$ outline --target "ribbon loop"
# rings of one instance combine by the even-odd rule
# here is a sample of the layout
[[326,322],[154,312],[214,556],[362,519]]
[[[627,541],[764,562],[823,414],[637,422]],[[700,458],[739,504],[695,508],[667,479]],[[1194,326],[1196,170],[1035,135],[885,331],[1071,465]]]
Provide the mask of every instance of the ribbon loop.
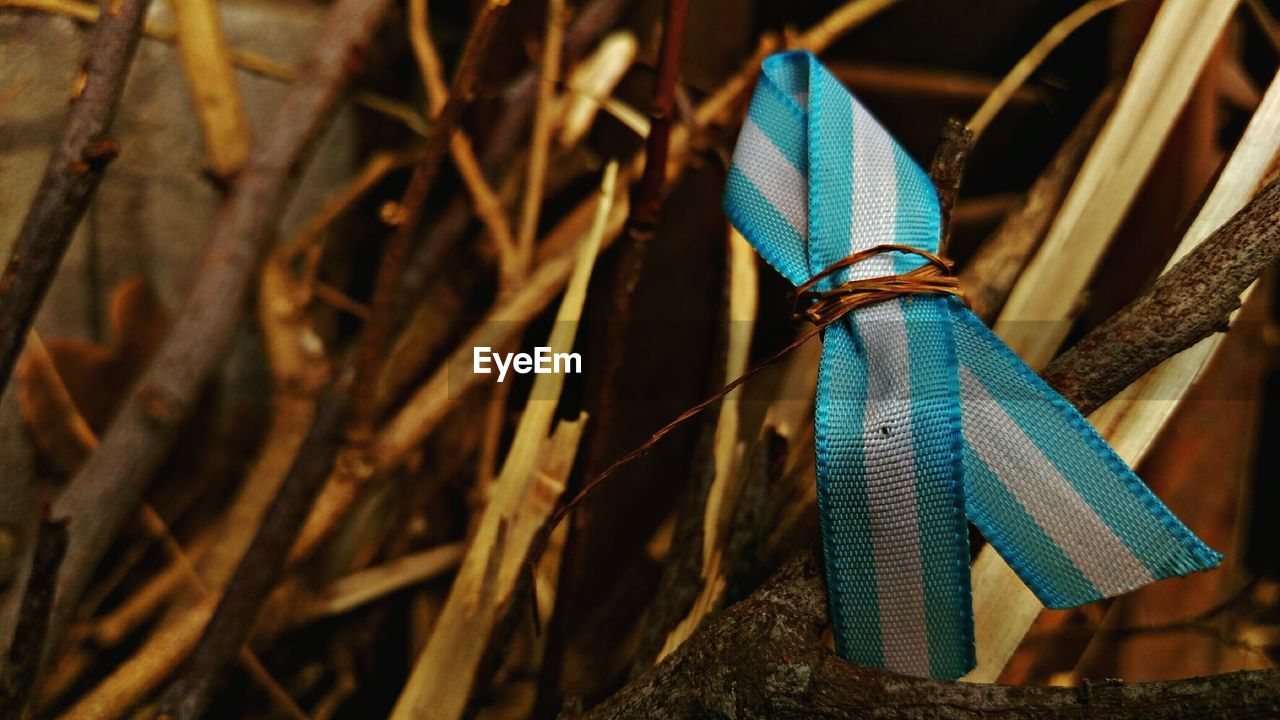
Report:
[[809,53],[793,52],[767,58],[726,181],[725,209],[732,222],[766,260],[797,287],[795,312],[822,329],[824,347],[818,383],[815,422],[818,498],[829,598],[838,654],[847,659],[917,675],[951,679],[974,666],[967,518],[975,524],[1046,605],[1062,608],[1121,593],[1153,580],[1213,567],[1221,560],[1160,503],[1078,412],[1035,375],[965,307],[947,261],[937,257],[940,220],[936,193],[927,176],[846,89]]

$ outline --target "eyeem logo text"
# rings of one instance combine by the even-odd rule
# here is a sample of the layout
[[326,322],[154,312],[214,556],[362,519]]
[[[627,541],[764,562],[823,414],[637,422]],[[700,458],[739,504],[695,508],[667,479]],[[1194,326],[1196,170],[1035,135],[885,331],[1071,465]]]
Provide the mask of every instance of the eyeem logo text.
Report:
[[499,383],[504,381],[509,370],[519,374],[546,374],[550,373],[565,374],[581,374],[582,358],[578,353],[556,353],[549,347],[536,347],[533,353],[496,353],[488,346],[476,346],[473,352],[473,373],[478,374],[492,374],[496,368]]

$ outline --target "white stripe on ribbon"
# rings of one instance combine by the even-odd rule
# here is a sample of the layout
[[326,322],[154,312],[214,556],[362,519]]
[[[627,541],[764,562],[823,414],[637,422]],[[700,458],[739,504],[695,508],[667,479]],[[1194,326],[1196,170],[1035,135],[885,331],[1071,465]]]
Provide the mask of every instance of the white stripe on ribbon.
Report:
[[792,226],[801,237],[808,238],[808,183],[806,178],[777,148],[769,137],[748,117],[743,126],[733,158],[733,162],[786,221]]
[[[894,301],[866,307],[853,313],[853,321],[868,351],[867,394],[863,422],[868,505],[874,558],[883,653],[887,667],[928,676],[930,668],[911,411],[908,333],[900,302]],[[851,97],[854,134],[853,169],[854,192],[852,198],[850,253],[885,242],[894,236],[897,201],[897,174],[891,139]],[[893,255],[879,254],[851,268],[858,278],[893,274]]]
[[960,367],[962,411],[964,416],[963,433],[965,440],[1036,522],[1088,580],[1106,596],[1114,595],[1153,581],[1152,574],[1041,451],[967,367]]

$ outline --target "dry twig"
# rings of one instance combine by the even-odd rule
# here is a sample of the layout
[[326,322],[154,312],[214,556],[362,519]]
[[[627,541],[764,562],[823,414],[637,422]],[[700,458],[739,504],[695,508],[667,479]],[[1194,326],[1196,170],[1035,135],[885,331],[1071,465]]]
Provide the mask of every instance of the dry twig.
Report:
[[417,167],[400,201],[394,231],[383,250],[370,304],[370,319],[362,331],[353,392],[353,435],[360,438],[369,436],[375,422],[375,384],[389,340],[396,327],[396,297],[401,285],[401,274],[410,257],[425,203],[463,111],[474,98],[479,70],[507,4],[507,0],[488,0],[474,25],[454,76],[448,99],[438,114],[429,132],[423,158]]
[[40,652],[48,626],[53,603],[57,571],[65,553],[67,542],[66,522],[49,521],[48,516],[41,518],[36,537],[33,563],[35,570],[30,576],[22,595],[22,604],[14,640],[10,648],[7,659],[0,668],[0,717],[4,720],[22,720],[35,693],[41,662]]

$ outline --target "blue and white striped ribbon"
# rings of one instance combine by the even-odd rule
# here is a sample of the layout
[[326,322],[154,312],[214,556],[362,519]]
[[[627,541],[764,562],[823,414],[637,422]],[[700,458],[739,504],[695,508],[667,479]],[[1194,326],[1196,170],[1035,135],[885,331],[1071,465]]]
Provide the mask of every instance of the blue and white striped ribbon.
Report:
[[[863,307],[826,328],[817,394],[816,427],[818,494],[830,603],[838,652],[846,659],[920,676],[954,679],[974,667],[967,516],[1048,607],[1069,607],[1129,591],[1154,580],[1217,566],[1221,556],[1195,537],[1144,485],[1077,411],[1045,384],[964,306],[949,296],[917,295]],[[940,224],[937,195],[928,177],[857,101],[810,53],[782,53],[766,60],[729,171],[724,205],[732,222],[774,268],[797,285],[856,251],[883,244],[903,244],[937,253]],[[820,289],[854,279],[903,273],[925,262],[912,254],[876,255],[828,279]]]

